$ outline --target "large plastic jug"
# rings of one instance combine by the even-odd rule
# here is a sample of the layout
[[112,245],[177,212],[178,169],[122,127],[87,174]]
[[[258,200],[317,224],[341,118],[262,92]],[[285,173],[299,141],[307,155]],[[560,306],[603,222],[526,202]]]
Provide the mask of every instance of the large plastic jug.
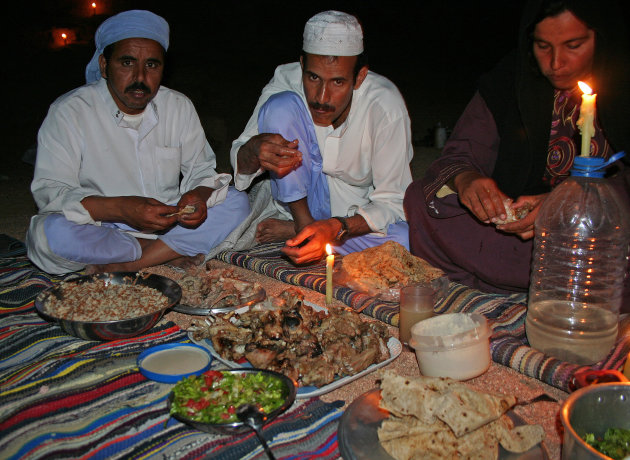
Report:
[[592,364],[606,357],[616,340],[624,277],[627,269],[630,238],[630,206],[604,177],[604,168],[624,155],[621,151],[607,161],[597,157],[576,157],[569,177],[554,189],[544,202],[535,221],[535,235],[526,323],[527,338],[533,348],[564,361],[580,364]]

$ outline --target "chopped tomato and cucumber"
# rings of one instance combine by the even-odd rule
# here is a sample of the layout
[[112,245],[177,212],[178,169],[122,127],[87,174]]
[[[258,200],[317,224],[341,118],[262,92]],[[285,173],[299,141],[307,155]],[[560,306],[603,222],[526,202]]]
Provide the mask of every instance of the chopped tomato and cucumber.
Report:
[[238,422],[236,410],[241,404],[252,404],[258,406],[264,413],[268,414],[281,406],[285,399],[286,393],[285,383],[277,377],[262,373],[239,373],[215,371],[211,370],[197,376],[190,376],[183,379],[174,386],[170,413],[179,415],[194,421],[213,424]]

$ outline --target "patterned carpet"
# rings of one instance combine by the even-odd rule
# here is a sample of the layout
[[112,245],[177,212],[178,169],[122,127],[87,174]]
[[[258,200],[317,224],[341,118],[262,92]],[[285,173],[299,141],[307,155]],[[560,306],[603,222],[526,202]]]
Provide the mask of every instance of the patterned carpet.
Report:
[[[145,335],[131,339],[106,342],[85,341],[65,334],[59,327],[40,318],[32,304],[39,292],[61,280],[39,271],[24,257],[0,259],[0,433],[0,459],[91,458],[165,458],[180,459],[219,458],[224,459],[267,458],[254,434],[232,437],[199,432],[169,417],[165,403],[172,385],[147,380],[139,371],[136,362],[137,356],[148,347],[172,342],[189,342],[186,333],[173,323],[163,320]],[[275,454],[287,458],[338,458],[337,425],[342,412],[338,404],[327,404],[315,397],[295,404],[289,411],[266,426],[264,432]],[[214,361],[213,368],[221,369],[220,363]]]
[[[436,313],[477,312],[483,314],[489,321],[493,331],[491,339],[491,353],[494,361],[563,390],[567,392],[575,372],[589,367],[571,364],[547,356],[529,346],[525,332],[525,322],[527,307],[527,298],[525,294],[502,295],[484,293],[456,283],[450,283],[447,294],[435,306]],[[247,251],[224,251],[216,257],[221,260],[277,279],[287,283],[305,287],[325,293],[325,261],[309,266],[295,266],[280,253],[281,244],[271,243],[258,246]],[[335,286],[333,293],[334,297],[357,311],[392,325],[398,326],[398,303],[382,301],[342,286]],[[615,346],[604,360],[591,367],[595,369],[620,369],[630,350],[630,318],[626,315],[620,323],[620,332]],[[335,266],[341,263],[341,257],[336,257]]]
[[[170,418],[167,412],[166,401],[171,385],[147,380],[138,370],[136,362],[138,354],[147,348],[159,344],[189,341],[185,332],[173,323],[164,319],[145,335],[131,339],[106,342],[85,341],[65,334],[57,325],[45,321],[36,313],[33,303],[39,293],[63,279],[41,272],[23,256],[0,258],[0,436],[0,458],[170,458],[185,459],[208,458],[266,458],[254,434],[230,437],[198,432]],[[487,294],[451,282],[448,291],[435,308],[438,313],[459,312],[479,312],[488,319],[492,327],[491,350],[494,361],[566,391],[575,372],[581,367],[548,357],[528,346],[525,334],[526,296]],[[338,458],[337,427],[342,411],[339,403],[328,404],[315,398],[301,401],[265,428],[265,435],[277,456],[285,458]],[[265,245],[247,253],[223,252],[217,258],[289,283],[324,292],[325,264],[308,267],[295,267],[282,257],[277,245]],[[343,287],[336,287],[334,296],[351,307],[389,324],[398,323],[398,304],[391,302],[384,302]],[[607,358],[592,367],[596,369],[620,369],[630,349],[630,318],[624,317],[620,323],[620,333],[616,345]],[[220,363],[214,361],[213,368],[221,369]]]

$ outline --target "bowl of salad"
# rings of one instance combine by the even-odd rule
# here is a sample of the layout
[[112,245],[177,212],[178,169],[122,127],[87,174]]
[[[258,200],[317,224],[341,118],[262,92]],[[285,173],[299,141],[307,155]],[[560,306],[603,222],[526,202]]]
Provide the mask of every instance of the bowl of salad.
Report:
[[297,385],[293,380],[279,373],[267,370],[248,368],[217,371],[209,370],[198,376],[189,376],[176,383],[168,397],[168,408],[172,417],[201,431],[225,434],[239,434],[252,430],[249,426],[239,420],[236,411],[242,404],[251,404],[259,408],[264,413],[264,422],[267,423],[288,409],[295,400]]
[[570,395],[563,404],[560,416],[564,429],[562,452],[562,459],[623,459],[630,455],[630,383],[599,383],[582,388]]

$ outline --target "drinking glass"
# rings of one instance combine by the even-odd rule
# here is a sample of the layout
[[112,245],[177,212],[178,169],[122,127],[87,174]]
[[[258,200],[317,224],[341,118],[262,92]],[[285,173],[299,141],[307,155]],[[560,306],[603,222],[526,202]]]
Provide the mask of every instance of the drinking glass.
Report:
[[433,288],[421,285],[412,285],[401,288],[400,297],[399,334],[401,342],[407,344],[411,336],[410,333],[411,327],[418,322],[434,315],[434,307],[436,292]]

